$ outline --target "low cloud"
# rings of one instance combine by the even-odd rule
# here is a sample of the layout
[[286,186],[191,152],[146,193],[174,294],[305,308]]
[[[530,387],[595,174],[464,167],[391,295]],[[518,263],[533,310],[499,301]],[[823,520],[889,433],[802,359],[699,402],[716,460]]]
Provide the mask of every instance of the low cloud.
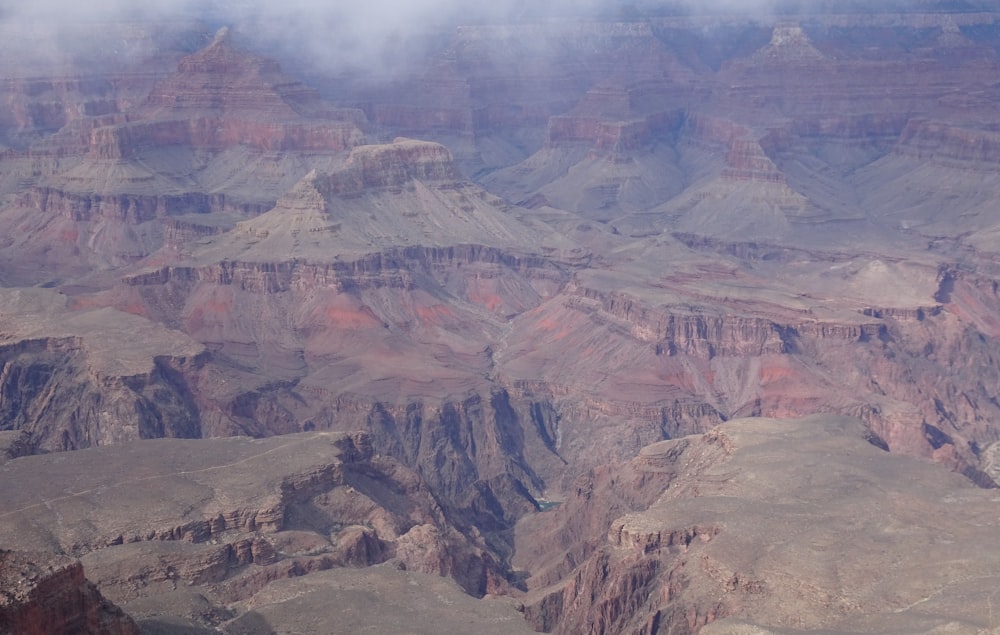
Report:
[[[140,3],[133,0],[0,0],[0,55],[17,53],[29,65],[57,62],[72,58],[100,63],[103,59],[125,64],[136,55],[127,39],[108,32],[105,23],[126,21],[157,22],[200,20],[209,28],[231,26],[243,42],[267,53],[287,53],[281,56],[310,61],[318,70],[360,68],[383,73],[418,58],[422,47],[437,33],[442,33],[455,24],[599,16],[627,18],[690,12],[718,12],[754,14],[808,10],[855,10],[925,8],[942,3],[935,0],[721,0],[487,0],[349,0],[145,0]],[[965,0],[967,7],[978,0]]]

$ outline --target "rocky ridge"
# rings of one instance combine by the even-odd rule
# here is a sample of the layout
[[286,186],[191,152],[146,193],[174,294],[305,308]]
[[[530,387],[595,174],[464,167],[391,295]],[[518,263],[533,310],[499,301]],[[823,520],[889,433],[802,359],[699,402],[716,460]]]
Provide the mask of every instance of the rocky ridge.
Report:
[[[574,571],[555,584],[544,574],[530,586],[527,614],[536,626],[557,632],[718,632],[792,632],[877,632],[889,625],[900,632],[933,632],[944,627],[969,634],[991,626],[984,581],[995,575],[997,564],[982,559],[982,547],[992,539],[989,527],[996,497],[924,463],[886,453],[858,420],[819,415],[801,420],[744,419],[731,421],[703,435],[662,442],[646,448],[629,465],[594,472],[579,481],[576,492],[547,520],[553,535],[551,548],[525,543],[530,553],[545,554],[549,562],[565,558]],[[608,524],[605,540],[587,546],[576,527],[582,514],[597,515],[597,525],[606,500],[613,509],[634,508]],[[847,543],[852,551],[866,554],[863,561],[842,559]],[[866,573],[874,565],[883,573],[876,583]],[[621,503],[618,497],[623,492],[633,493]],[[535,562],[533,571],[549,570]]]
[[[19,495],[11,491],[0,506],[0,520],[14,547],[75,555],[107,596],[130,608],[136,601],[145,613],[157,614],[173,602],[190,603],[188,587],[195,586],[216,608],[202,613],[204,626],[224,616],[237,617],[225,607],[250,599],[273,580],[334,568],[361,567],[392,561],[398,569],[449,576],[467,593],[479,596],[504,590],[507,584],[502,566],[489,555],[474,529],[467,536],[455,528],[418,475],[392,460],[375,454],[368,435],[308,433],[267,440],[225,439],[203,442],[168,440],[76,452],[68,464],[57,455],[17,458],[2,466],[6,478],[26,485]],[[60,522],[82,505],[94,511],[83,524]],[[82,580],[79,563],[74,570]]]

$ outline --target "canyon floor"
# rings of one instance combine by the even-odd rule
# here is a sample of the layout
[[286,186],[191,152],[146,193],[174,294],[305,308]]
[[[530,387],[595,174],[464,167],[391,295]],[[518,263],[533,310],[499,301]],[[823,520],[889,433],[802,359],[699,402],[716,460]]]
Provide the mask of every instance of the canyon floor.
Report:
[[645,3],[619,8],[557,7],[417,20],[370,60],[360,53],[380,43],[334,44],[352,25],[327,12],[304,12],[278,24],[229,2],[200,10],[55,16],[25,11],[0,15],[0,539],[0,633],[210,634],[349,633],[999,633],[1000,417],[1000,8],[988,2],[776,7],[766,15]]

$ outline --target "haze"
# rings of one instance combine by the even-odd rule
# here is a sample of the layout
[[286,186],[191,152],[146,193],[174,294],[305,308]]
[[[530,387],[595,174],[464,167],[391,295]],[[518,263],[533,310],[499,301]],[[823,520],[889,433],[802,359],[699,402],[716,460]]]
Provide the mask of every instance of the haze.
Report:
[[[351,70],[395,75],[421,57],[427,40],[459,23],[504,22],[544,19],[576,19],[596,16],[627,19],[645,15],[716,12],[750,14],[798,13],[805,11],[836,12],[863,12],[875,10],[935,9],[945,3],[922,0],[885,0],[878,2],[783,0],[711,0],[707,2],[640,0],[632,2],[612,0],[557,0],[540,4],[519,0],[468,3],[460,0],[370,0],[363,2],[304,0],[218,0],[208,3],[195,0],[157,0],[139,5],[129,0],[106,0],[90,3],[54,0],[0,3],[0,50],[8,59],[19,58],[23,73],[73,60],[95,66],[113,59],[128,65],[142,60],[144,52],[129,49],[129,43],[112,39],[96,25],[125,21],[204,20],[214,27],[231,26],[237,34],[247,33],[246,43],[275,57],[309,61],[305,73]],[[976,10],[991,3],[964,3],[965,10]]]

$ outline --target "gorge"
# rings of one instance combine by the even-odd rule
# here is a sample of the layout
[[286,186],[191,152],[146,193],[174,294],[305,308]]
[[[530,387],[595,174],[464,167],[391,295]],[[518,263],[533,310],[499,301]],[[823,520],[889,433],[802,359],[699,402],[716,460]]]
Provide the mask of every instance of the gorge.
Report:
[[[103,14],[90,18],[0,14],[11,35],[0,50],[0,475],[0,633],[191,634],[377,632],[732,633],[982,633],[994,630],[1000,464],[1000,242],[1000,79],[1000,7],[987,2],[782,6],[752,12],[663,3],[541,9],[428,20],[367,67],[302,27],[299,44],[275,38],[277,26],[223,2],[169,14]],[[67,30],[104,34],[109,45],[64,42],[46,56],[23,39]],[[336,14],[307,12],[297,17],[334,29]]]

